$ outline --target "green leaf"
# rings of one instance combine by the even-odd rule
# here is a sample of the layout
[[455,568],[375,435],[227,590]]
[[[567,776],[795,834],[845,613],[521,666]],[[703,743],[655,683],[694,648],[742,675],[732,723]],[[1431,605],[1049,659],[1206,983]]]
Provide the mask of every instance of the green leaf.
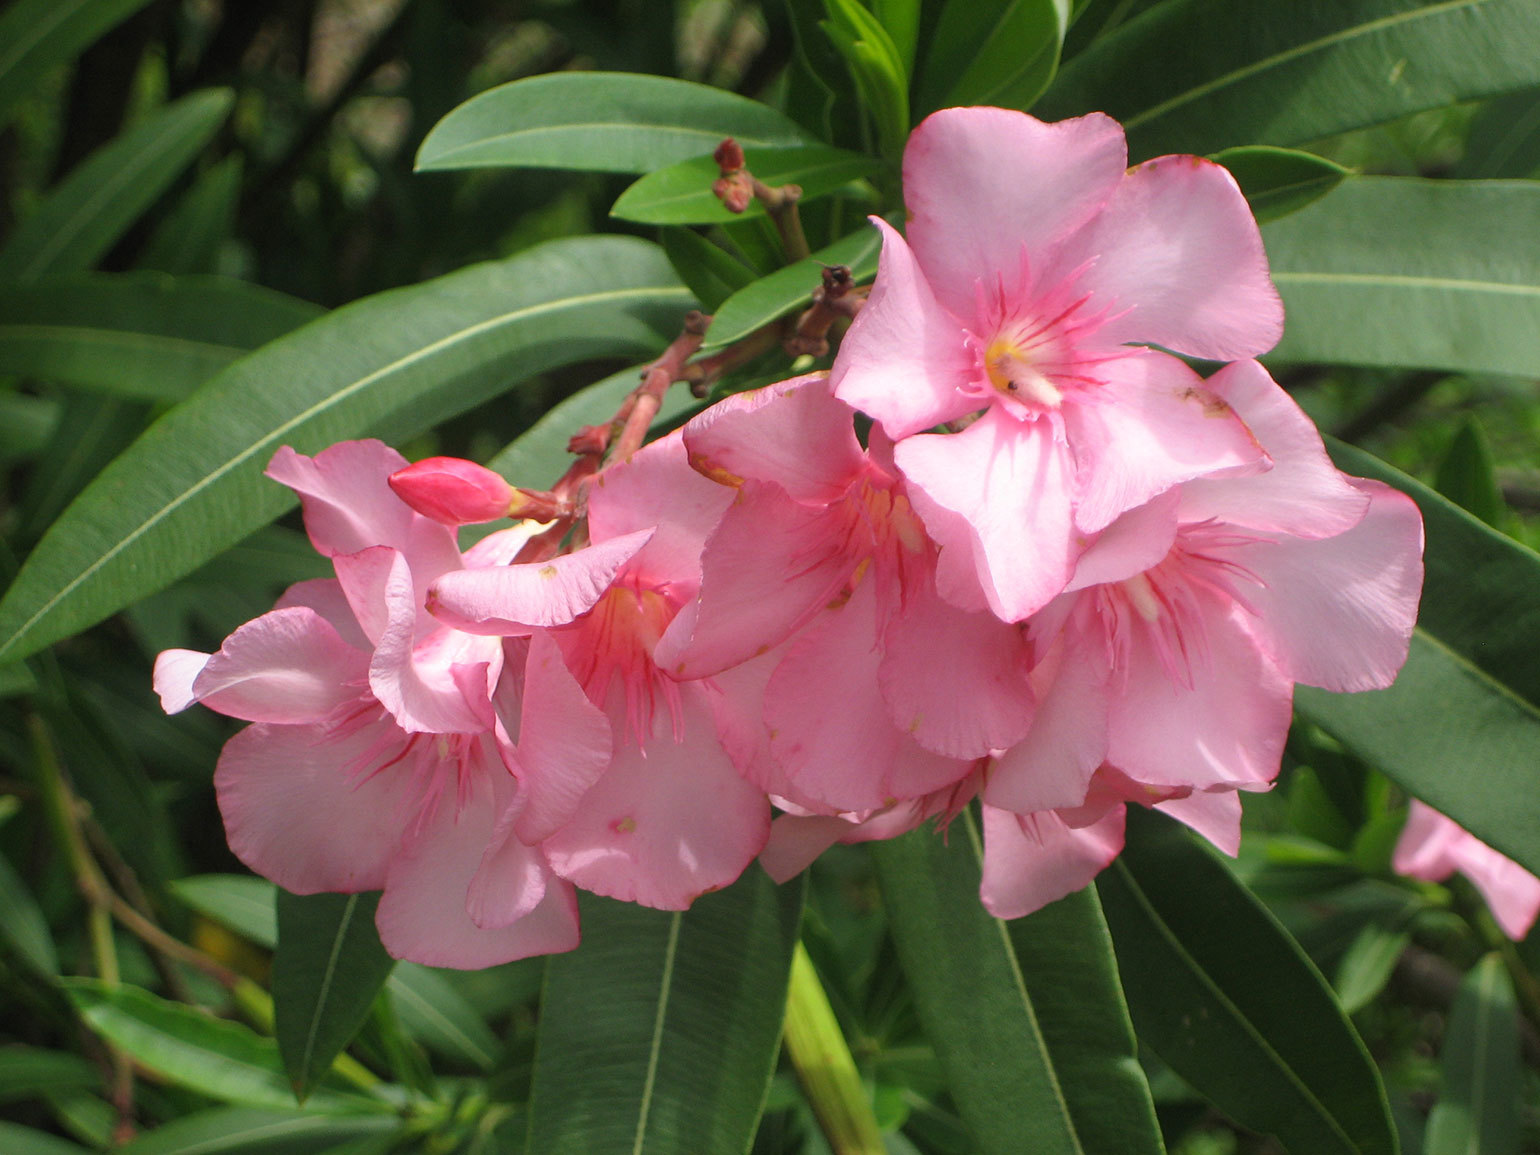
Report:
[[1149,1090],[1138,1063],[1132,1029],[1118,987],[1111,946],[1094,894],[1085,891],[1010,924],[989,915],[979,901],[982,849],[972,812],[962,813],[945,840],[928,828],[872,846],[894,939],[926,1033],[948,1077],[948,1085],[980,1153],[1019,1153],[1024,1135],[1031,1135],[1033,1153],[1134,1153],[1162,1151]]
[[40,975],[51,976],[59,973],[59,962],[48,925],[29,889],[4,856],[0,854],[0,937],[11,952]]
[[[1423,513],[1426,536],[1424,593],[1419,624],[1406,665],[1390,689],[1354,694],[1334,694],[1302,685],[1296,689],[1296,708],[1342,743],[1348,750],[1531,871],[1540,873],[1540,684],[1540,664],[1533,659],[1540,646],[1540,555],[1485,525],[1438,494],[1358,449],[1332,442],[1333,460],[1349,473],[1377,478],[1411,495]],[[1450,774],[1450,766],[1480,767],[1480,774]]]
[[[258,1107],[292,1108],[294,1095],[286,1077],[275,1040],[259,1036],[240,1024],[218,1019],[189,1006],[164,1000],[142,989],[127,985],[112,987],[93,979],[64,979],[65,991],[90,1026],[99,1034],[143,1066],[169,1080],[219,1100]],[[312,1096],[311,1103],[317,1110],[360,1112],[391,1110],[383,1101],[323,1090]]]
[[1129,806],[1126,849],[1097,882],[1116,946],[1121,976],[1139,1038],[1185,1080],[1243,1126],[1274,1135],[1295,1155],[1371,1155],[1398,1150],[1385,1093],[1373,1062],[1318,971],[1268,911],[1237,880],[1210,849],[1166,817]]
[[50,71],[71,61],[80,51],[147,4],[150,0],[15,0],[0,17],[0,130],[10,122],[14,103],[32,93]]
[[1170,0],[1146,11],[1067,62],[1036,112],[1049,120],[1101,109],[1123,122],[1135,159],[1173,152],[1205,154],[1239,144],[1292,145],[1540,82],[1540,55],[1531,50],[1540,36],[1540,7],[1527,0],[1333,0],[1329,3],[1280,4],[1273,0]]
[[746,148],[812,144],[804,130],[767,105],[723,90],[671,78],[624,73],[560,72],[519,80],[490,89],[453,109],[429,131],[416,156],[416,170],[429,171],[486,167],[525,167],[641,174],[694,156],[709,155],[729,135]]
[[904,76],[908,77],[913,72],[920,33],[921,13],[921,0],[872,0],[871,6],[874,14],[893,44]]
[[1316,203],[1263,229],[1263,236],[1287,315],[1285,334],[1270,360],[1322,362],[1540,376],[1540,250],[1513,239],[1540,234],[1540,185],[1532,182],[1457,182],[1362,176],[1346,182]]
[[1054,77],[1070,15],[1070,0],[950,0],[940,15],[922,73],[917,104],[924,111],[960,105],[985,104],[1021,109],[1029,109]]
[[1365,1007],[1384,989],[1398,961],[1411,940],[1410,931],[1371,922],[1362,929],[1354,939],[1338,965],[1334,985],[1343,1010],[1350,1014]]
[[738,259],[695,231],[687,228],[665,228],[661,231],[660,242],[674,270],[708,313],[714,310],[734,292],[753,282],[756,273]]
[[238,357],[314,319],[324,310],[286,295],[235,280],[198,276],[172,277],[157,273],[82,275],[0,288],[0,372],[84,387],[138,400],[179,401]]
[[277,943],[276,886],[265,879],[246,875],[210,874],[179,879],[168,884],[173,893],[189,907],[257,945],[271,949]]
[[1488,102],[1472,121],[1466,142],[1464,155],[1454,168],[1452,175],[1462,179],[1531,178],[1540,170],[1540,87],[1499,97]]
[[390,1117],[307,1113],[237,1107],[207,1110],[179,1117],[115,1150],[118,1155],[305,1155],[330,1150],[349,1140],[393,1134],[400,1124]]
[[297,896],[280,889],[277,894],[278,941],[273,964],[272,988],[278,1045],[297,1097],[303,1102],[330,1068],[333,1060],[357,1033],[395,963],[380,943],[374,922],[378,894],[320,894]]
[[[654,225],[719,224],[765,215],[765,209],[756,198],[743,213],[731,213],[711,191],[720,169],[710,156],[694,158],[652,172],[632,184],[616,201],[609,215],[625,220]],[[826,195],[853,181],[870,175],[882,168],[879,161],[860,154],[818,145],[788,149],[745,150],[746,166],[766,185],[798,184],[802,189],[804,200]]]
[[1468,416],[1456,431],[1436,474],[1435,487],[1442,495],[1491,526],[1496,526],[1504,513],[1504,500],[1497,480],[1495,463],[1490,445],[1478,420],[1473,416]]
[[0,662],[23,656],[89,625],[187,573],[294,505],[289,492],[260,475],[280,444],[311,454],[340,439],[365,435],[408,436],[552,366],[600,356],[635,356],[659,348],[691,301],[656,246],[627,237],[590,237],[556,240],[501,262],[477,265],[422,284],[354,301],[237,362],[156,423],[97,477],[50,529],[0,603]]
[[777,887],[753,865],[733,886],[698,898],[688,912],[667,912],[581,895],[583,940],[579,950],[549,959],[529,1108],[528,1150],[546,1155],[702,1151],[746,1151],[752,1140],[776,1062],[790,962],[802,910],[801,886]]
[[823,0],[831,19],[820,24],[845,60],[865,107],[875,121],[881,153],[894,161],[901,155],[910,125],[908,99],[908,71],[895,44],[882,25],[858,0]]
[[8,1155],[85,1155],[88,1149],[55,1136],[13,1123],[0,1122],[0,1150],[4,1150]]
[[403,1030],[433,1050],[484,1071],[492,1069],[502,1048],[480,1015],[444,976],[434,969],[407,962],[399,962],[386,983]]
[[875,274],[881,243],[880,236],[874,228],[864,228],[816,252],[812,257],[785,267],[734,293],[716,310],[702,346],[704,350],[719,349],[742,339],[761,327],[811,302],[813,291],[820,287],[822,267],[833,265],[849,265],[856,281],[866,280]]
[[1520,1099],[1522,1083],[1518,1009],[1512,986],[1499,954],[1488,954],[1465,976],[1458,989],[1442,1047],[1444,1091],[1429,1117],[1423,1155],[1519,1155],[1521,1139]]
[[243,157],[238,153],[225,158],[202,173],[173,209],[158,223],[137,260],[138,267],[178,275],[215,273],[219,268],[220,250],[232,233],[239,208],[243,170]]
[[0,253],[0,280],[29,280],[43,275],[83,271],[94,264],[195,158],[226,119],[234,103],[234,94],[225,88],[196,92],[160,109],[91,154],[62,181],[30,216],[20,223]]
[[0,1046],[0,1102],[12,1102],[37,1098],[59,1093],[100,1088],[103,1078],[97,1067],[82,1057],[72,1053],[14,1044]]
[[1258,222],[1263,223],[1286,216],[1323,196],[1337,186],[1351,171],[1327,159],[1302,151],[1261,146],[1243,146],[1220,151],[1210,158],[1228,169],[1241,187]]

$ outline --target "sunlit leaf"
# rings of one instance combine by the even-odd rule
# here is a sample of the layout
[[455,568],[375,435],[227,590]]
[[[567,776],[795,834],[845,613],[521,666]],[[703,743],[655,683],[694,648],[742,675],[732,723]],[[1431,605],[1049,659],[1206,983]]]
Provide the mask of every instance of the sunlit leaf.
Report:
[[1443,1091],[1428,1120],[1423,1155],[1516,1155],[1520,1150],[1522,1069],[1519,1042],[1519,1013],[1512,985],[1499,954],[1488,954],[1464,977],[1455,998],[1442,1046]]
[[[712,192],[712,184],[719,174],[719,166],[709,156],[685,161],[651,172],[630,186],[616,201],[610,212],[613,217],[648,224],[717,224],[764,215],[765,209],[756,198],[741,215],[730,212]],[[802,188],[804,201],[825,195],[857,179],[871,175],[882,166],[876,159],[859,154],[818,146],[787,149],[745,151],[746,167],[767,186],[795,184]]]

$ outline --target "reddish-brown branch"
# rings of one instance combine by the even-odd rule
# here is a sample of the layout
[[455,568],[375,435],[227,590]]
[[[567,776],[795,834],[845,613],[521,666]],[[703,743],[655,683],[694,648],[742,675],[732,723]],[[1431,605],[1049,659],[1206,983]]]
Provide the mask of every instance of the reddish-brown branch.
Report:
[[686,317],[683,331],[668,347],[661,356],[644,370],[642,383],[621,408],[612,424],[605,461],[625,461],[640,448],[651,425],[661,407],[662,398],[673,383],[681,379],[687,362],[699,349],[710,321],[710,317],[693,309]]
[[800,185],[769,186],[759,180],[746,166],[742,149],[733,138],[726,138],[713,154],[721,174],[712,187],[714,193],[729,211],[736,214],[745,211],[752,200],[758,200],[764,207],[781,237],[786,256],[793,262],[808,258],[811,252],[801,225],[797,204],[803,194]]
[[836,322],[852,320],[866,301],[866,290],[855,286],[851,270],[845,265],[824,266],[821,287],[814,292],[812,305],[800,315],[792,332],[783,343],[788,354],[794,357],[805,355],[821,357],[829,350],[828,334]]

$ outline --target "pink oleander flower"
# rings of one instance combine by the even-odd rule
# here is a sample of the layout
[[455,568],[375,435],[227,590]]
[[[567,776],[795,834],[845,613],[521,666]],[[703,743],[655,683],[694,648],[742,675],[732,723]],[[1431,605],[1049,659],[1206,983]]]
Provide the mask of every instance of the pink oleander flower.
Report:
[[493,534],[462,557],[451,529],[412,511],[386,484],[405,460],[378,441],[338,443],[312,458],[281,448],[268,473],[300,494],[311,543],[334,563],[337,579],[301,582],[287,591],[273,611],[238,628],[213,655],[173,649],[158,656],[154,684],[168,713],[196,703],[253,723],[225,744],[214,782],[231,849],[251,868],[294,893],[384,891],[376,916],[382,940],[392,955],[431,965],[471,968],[576,947],[578,928],[574,889],[551,872],[543,852],[512,835],[510,828],[525,808],[511,746],[492,709],[491,688],[523,673],[505,664],[501,643],[444,627],[422,611],[422,592],[444,573],[506,563],[525,538],[519,530]]
[[[741,776],[719,741],[712,690],[700,681],[677,681],[658,668],[653,651],[682,607],[694,600],[699,585],[701,545],[734,495],[690,469],[681,435],[673,434],[642,449],[628,462],[605,469],[588,496],[589,547],[550,563],[465,570],[443,575],[429,591],[430,609],[442,622],[480,634],[506,636],[508,651],[527,646],[529,671],[509,702],[521,697],[522,722],[513,726],[511,704],[499,712],[516,736],[518,759],[528,775],[529,805],[514,829],[522,840],[538,844],[558,875],[589,891],[662,909],[685,909],[700,894],[730,885],[760,851],[769,832],[769,802]],[[625,556],[616,569],[605,574],[591,607],[573,616],[561,600],[552,613],[544,570],[619,548]],[[562,728],[535,742],[525,735],[532,719],[563,718]]]
[[[1149,345],[1219,361],[1254,356],[1276,343],[1283,317],[1255,223],[1239,189],[1224,168],[1194,156],[1165,156],[1128,170],[1121,127],[1101,113],[1049,125],[1022,113],[990,108],[957,108],[935,113],[913,131],[903,161],[908,240],[878,220],[884,247],[874,290],[843,343],[831,374],[837,396],[874,417],[897,444],[893,455],[930,534],[941,546],[938,581],[941,594],[966,609],[988,607],[1006,621],[1022,621],[1062,591],[1091,538],[1123,513],[1192,478],[1257,471],[1267,462],[1243,423],[1178,359]],[[926,432],[946,424],[958,432]]]
[[684,606],[657,649],[659,663],[677,678],[711,677],[743,728],[724,720],[724,739],[746,777],[770,793],[827,814],[870,809],[936,792],[966,775],[978,759],[1024,735],[1033,711],[1024,637],[992,614],[965,612],[939,598],[934,589],[935,550],[909,503],[879,430],[868,453],[855,437],[852,409],[832,396],[823,375],[813,375],[725,399],[683,429],[691,464],[737,492],[704,547],[700,598]]
[[1457,871],[1466,876],[1482,894],[1503,932],[1516,942],[1525,938],[1540,912],[1540,879],[1460,827],[1457,823],[1417,799],[1411,799],[1407,820],[1394,851],[1392,865],[1397,874],[1430,882],[1441,882]]

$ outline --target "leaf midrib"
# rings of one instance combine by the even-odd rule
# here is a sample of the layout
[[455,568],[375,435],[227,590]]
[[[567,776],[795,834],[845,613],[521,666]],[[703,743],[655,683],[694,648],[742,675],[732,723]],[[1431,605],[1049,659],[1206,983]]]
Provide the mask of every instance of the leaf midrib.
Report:
[[1455,278],[1383,273],[1347,273],[1274,270],[1271,276],[1275,282],[1306,284],[1378,285],[1504,295],[1540,297],[1540,285]]
[[665,948],[658,1000],[649,1052],[648,1062],[638,1109],[638,1115],[633,1147],[633,1155],[641,1155],[645,1145],[647,1126],[661,1052],[665,1021],[672,988],[672,977],[683,913],[675,910],[671,915],[667,942]]
[[311,1014],[299,1065],[298,1080],[302,1087],[311,1081],[311,1066],[324,1010],[345,939],[359,901],[359,894],[349,895],[336,931]]

